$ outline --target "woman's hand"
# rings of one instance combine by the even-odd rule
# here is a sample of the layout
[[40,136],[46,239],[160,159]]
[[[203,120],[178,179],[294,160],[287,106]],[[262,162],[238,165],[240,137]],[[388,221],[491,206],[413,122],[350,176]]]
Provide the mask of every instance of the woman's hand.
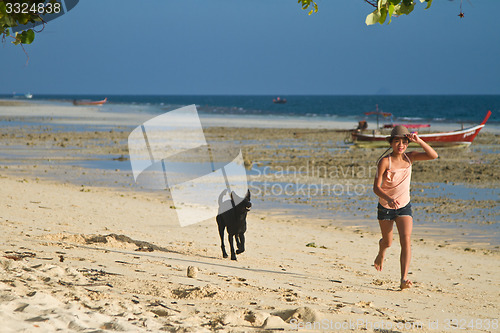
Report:
[[409,154],[410,158],[412,161],[421,160],[429,160],[436,159],[438,156],[437,152],[423,140],[418,136],[418,132],[414,132],[409,134],[405,137],[407,137],[409,141],[414,142],[418,144],[423,148],[425,152],[423,153],[417,152],[413,152]]
[[419,143],[419,141],[421,141],[420,137],[418,136],[418,132],[415,132],[408,134],[407,137],[411,142]]
[[399,202],[396,200],[391,200],[393,199],[387,201],[389,206],[393,209],[397,209],[398,205],[399,207]]

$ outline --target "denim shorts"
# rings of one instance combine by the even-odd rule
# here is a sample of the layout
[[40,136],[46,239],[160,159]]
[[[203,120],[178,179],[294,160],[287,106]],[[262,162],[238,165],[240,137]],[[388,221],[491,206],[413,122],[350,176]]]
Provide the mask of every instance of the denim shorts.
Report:
[[397,209],[388,209],[384,207],[379,203],[377,207],[378,211],[377,216],[378,220],[394,220],[399,216],[408,216],[412,217],[412,213],[411,204],[409,203],[404,207]]

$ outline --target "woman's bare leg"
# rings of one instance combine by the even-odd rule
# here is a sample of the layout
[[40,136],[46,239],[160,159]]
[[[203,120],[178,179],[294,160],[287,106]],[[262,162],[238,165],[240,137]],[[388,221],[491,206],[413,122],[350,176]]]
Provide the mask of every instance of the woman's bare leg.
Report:
[[401,268],[401,289],[411,288],[412,282],[408,279],[408,275],[411,258],[411,236],[413,225],[413,218],[410,216],[400,216],[396,218],[396,223],[398,230],[400,240],[401,248],[400,262]]
[[391,246],[393,238],[393,227],[394,221],[390,220],[379,220],[380,230],[381,228],[382,237],[379,241],[379,251],[377,256],[374,262],[374,266],[376,270],[381,271],[383,267],[383,262],[385,258],[385,253],[387,249]]

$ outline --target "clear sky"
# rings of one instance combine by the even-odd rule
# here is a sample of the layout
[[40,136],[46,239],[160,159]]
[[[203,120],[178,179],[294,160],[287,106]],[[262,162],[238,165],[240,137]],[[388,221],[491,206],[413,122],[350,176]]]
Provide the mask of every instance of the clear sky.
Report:
[[29,57],[29,65],[21,48],[7,42],[0,46],[0,94],[22,93],[49,94],[281,94],[500,94],[500,0],[463,0],[464,19],[458,18],[460,1],[435,0],[429,11],[418,0],[415,10],[411,15],[394,18],[390,25],[365,26],[364,20],[373,8],[361,0],[319,0],[319,13],[309,16],[299,6],[296,0],[135,0],[80,0],[79,4],[70,12],[48,23],[43,32],[37,35],[34,44],[25,47]]

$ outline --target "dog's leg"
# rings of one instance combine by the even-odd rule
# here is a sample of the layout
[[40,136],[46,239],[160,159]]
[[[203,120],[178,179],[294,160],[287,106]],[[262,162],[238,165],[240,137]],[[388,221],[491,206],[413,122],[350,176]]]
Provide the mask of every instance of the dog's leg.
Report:
[[234,235],[228,234],[228,236],[230,247],[231,256],[231,260],[237,260],[235,251],[233,241],[233,236],[236,236]]
[[239,254],[244,252],[245,250],[245,237],[243,233],[241,233],[236,235],[237,243],[237,247],[236,254]]
[[235,234],[236,245],[237,249],[236,250],[236,254],[237,254],[241,253],[239,251],[241,247],[241,245],[240,234],[238,233],[239,234]]
[[218,218],[217,220],[218,226],[220,238],[221,240],[221,247],[223,258],[227,258],[228,256],[227,251],[226,253],[224,242],[224,237],[225,225],[222,220],[221,222]]

